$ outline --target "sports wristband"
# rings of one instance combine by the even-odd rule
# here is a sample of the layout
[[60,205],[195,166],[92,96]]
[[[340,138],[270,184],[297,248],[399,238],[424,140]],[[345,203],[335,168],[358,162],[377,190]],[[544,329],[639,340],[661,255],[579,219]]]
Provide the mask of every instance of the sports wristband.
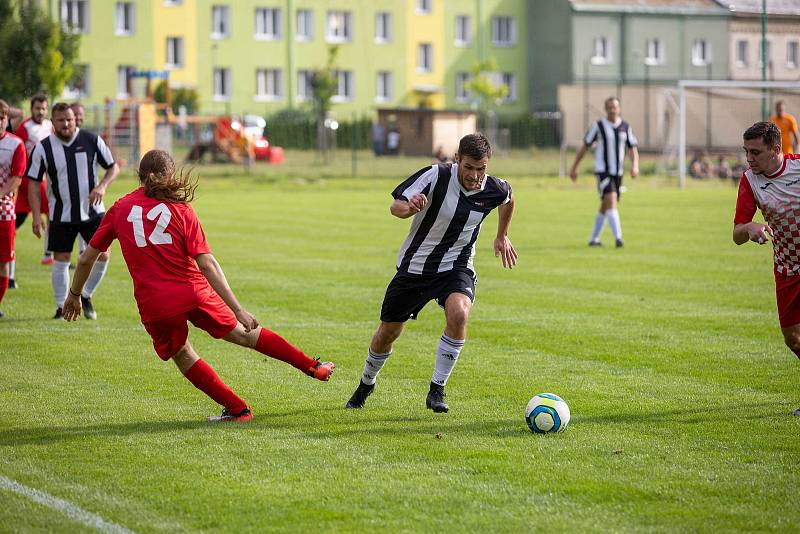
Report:
[[76,297],[80,297],[80,293],[77,293],[73,292],[72,288],[70,286],[69,290],[70,294]]

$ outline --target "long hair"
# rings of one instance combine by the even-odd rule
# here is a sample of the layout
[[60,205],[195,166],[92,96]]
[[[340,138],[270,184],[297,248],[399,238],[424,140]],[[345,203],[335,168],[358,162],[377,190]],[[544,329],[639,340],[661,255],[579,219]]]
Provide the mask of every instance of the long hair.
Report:
[[196,179],[190,171],[176,170],[175,162],[169,154],[162,150],[151,150],[142,157],[139,165],[138,174],[139,180],[145,190],[145,195],[158,200],[180,203],[187,203],[192,201],[198,184]]

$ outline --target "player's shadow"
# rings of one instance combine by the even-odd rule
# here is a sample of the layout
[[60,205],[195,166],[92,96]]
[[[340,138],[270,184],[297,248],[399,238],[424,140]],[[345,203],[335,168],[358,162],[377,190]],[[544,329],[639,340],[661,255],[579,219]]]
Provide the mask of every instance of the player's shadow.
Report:
[[205,421],[184,421],[135,422],[114,424],[102,424],[62,427],[15,428],[0,431],[0,446],[10,446],[30,444],[45,445],[61,442],[104,436],[115,436],[120,437],[138,434],[149,434],[173,432],[177,430],[191,430],[203,427],[214,426]]

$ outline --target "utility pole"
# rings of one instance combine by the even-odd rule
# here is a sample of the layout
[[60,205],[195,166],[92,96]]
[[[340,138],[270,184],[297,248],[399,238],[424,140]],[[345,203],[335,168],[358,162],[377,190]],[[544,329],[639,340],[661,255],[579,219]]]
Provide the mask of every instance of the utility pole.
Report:
[[[767,21],[766,0],[762,0],[761,25],[761,78],[762,82],[765,82],[767,78],[766,74],[767,70],[767,42],[766,35]],[[768,117],[767,100],[766,88],[762,88],[762,100],[761,104],[762,120],[766,121]]]

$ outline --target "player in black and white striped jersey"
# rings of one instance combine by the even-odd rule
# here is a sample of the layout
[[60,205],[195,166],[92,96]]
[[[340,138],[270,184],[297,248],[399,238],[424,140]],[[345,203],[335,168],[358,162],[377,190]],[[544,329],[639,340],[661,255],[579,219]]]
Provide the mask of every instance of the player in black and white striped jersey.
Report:
[[639,174],[637,140],[629,124],[620,118],[620,100],[615,97],[608,97],[605,102],[606,117],[593,123],[583,140],[583,145],[576,155],[570,174],[573,181],[577,180],[577,169],[580,162],[591,146],[595,143],[595,172],[598,182],[598,191],[601,201],[588,246],[601,246],[600,237],[606,218],[614,235],[617,247],[623,247],[621,223],[618,208],[624,165],[624,159],[626,148],[631,154],[631,175],[634,179]]
[[517,261],[517,254],[508,237],[508,231],[514,208],[511,186],[505,181],[485,174],[492,147],[482,134],[470,134],[461,139],[454,164],[439,164],[421,169],[398,186],[392,194],[395,199],[390,208],[391,213],[398,218],[413,218],[409,233],[398,254],[397,272],[387,288],[381,311],[381,322],[372,339],[359,386],[347,403],[346,408],[362,408],[367,398],[373,391],[377,376],[391,354],[394,341],[399,337],[408,319],[414,319],[429,301],[435,299],[445,312],[446,326],[436,351],[436,362],[425,406],[435,412],[447,412],[449,408],[445,401],[444,388],[465,343],[467,322],[475,296],[476,278],[473,265],[475,246],[482,222],[491,211],[498,207],[499,217],[497,234],[494,243],[495,255],[501,257],[503,266],[513,268]]

